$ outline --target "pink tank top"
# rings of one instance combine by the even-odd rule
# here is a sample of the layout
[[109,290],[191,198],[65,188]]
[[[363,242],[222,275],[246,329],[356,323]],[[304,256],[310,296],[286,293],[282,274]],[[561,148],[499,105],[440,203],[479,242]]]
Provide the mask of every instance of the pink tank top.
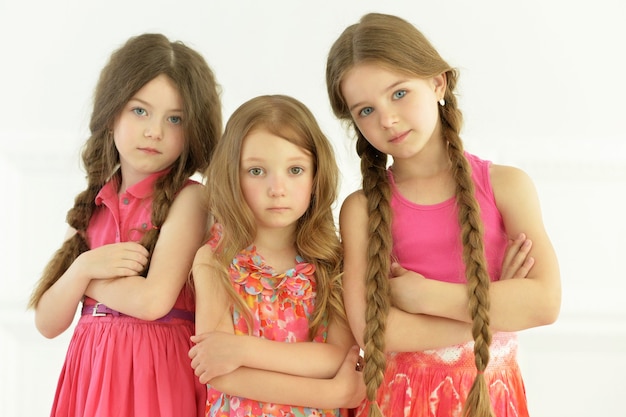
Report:
[[[418,205],[404,198],[399,192],[394,181],[392,171],[388,171],[392,191],[391,206],[393,214],[392,226],[393,248],[393,256],[405,268],[419,273],[428,278],[447,282],[458,283],[466,283],[465,268],[462,258],[461,234],[457,216],[457,209],[455,197],[435,205]],[[498,280],[501,274],[502,262],[508,239],[505,232],[502,218],[496,206],[489,174],[490,161],[482,160],[473,155],[466,153],[472,170],[472,177],[484,227],[484,244],[489,274],[492,281]]]

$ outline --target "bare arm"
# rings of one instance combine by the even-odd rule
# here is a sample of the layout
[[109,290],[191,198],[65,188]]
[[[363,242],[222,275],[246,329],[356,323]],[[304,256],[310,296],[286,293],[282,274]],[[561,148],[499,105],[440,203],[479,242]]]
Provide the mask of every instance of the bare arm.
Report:
[[[368,226],[368,219],[365,196],[360,192],[356,192],[348,197],[343,204],[340,215],[340,226],[344,252],[344,300],[350,326],[356,339],[363,348],[363,337],[365,326],[366,301],[365,296],[365,281],[367,260]],[[425,315],[407,313],[392,306],[386,323],[385,342],[387,351],[416,351],[443,347],[472,340],[470,325],[456,320]]]
[[[40,333],[46,337],[51,338],[58,336],[70,326],[75,315],[77,307],[82,299],[91,280],[110,279],[122,276],[136,275],[142,270],[147,262],[148,251],[136,242],[126,242],[103,246],[80,254],[64,273],[42,296],[35,309],[35,324]],[[66,236],[66,240],[75,235],[76,231],[70,227]]]
[[[198,342],[189,352],[192,366],[201,383],[209,382],[217,389],[228,394],[254,399],[259,401],[327,408],[355,406],[364,397],[364,387],[361,373],[355,370],[358,352],[348,349],[354,342],[347,327],[336,324],[330,326],[328,341],[334,340],[335,346],[324,343],[289,343],[265,340],[253,337],[234,335],[230,298],[223,284],[215,273],[212,250],[206,244],[197,253],[192,271],[196,295],[196,335],[191,340]],[[273,355],[281,351],[287,356],[270,361],[284,372],[272,371],[266,362],[266,351]],[[320,378],[292,375],[296,372],[325,375]],[[295,365],[295,370],[281,363],[281,359]],[[314,371],[316,365],[328,368],[324,372]],[[248,363],[241,364],[240,357],[248,357]],[[250,348],[255,350],[247,353],[240,353]],[[331,348],[327,351],[311,348]],[[343,349],[339,358],[338,349]]]
[[[493,186],[497,204],[503,218],[506,231],[509,236],[527,236],[530,245],[519,249],[526,252],[533,265],[523,279],[502,279],[492,283],[490,287],[491,301],[490,313],[491,325],[494,329],[505,331],[516,331],[552,323],[556,320],[560,307],[561,294],[560,275],[556,256],[543,224],[537,193],[531,180],[524,172],[514,168],[494,165],[491,172]],[[429,314],[469,322],[471,319],[467,308],[468,302],[467,287],[463,284],[454,284],[425,279],[407,279],[403,276],[402,283],[408,290],[401,295],[413,297],[412,301],[403,300],[402,304],[409,312]]]
[[201,202],[202,185],[189,185],[181,190],[172,205],[167,218],[163,225],[151,259],[149,271],[146,278],[137,275],[120,279],[104,281],[92,281],[87,288],[85,294],[122,313],[146,320],[155,320],[167,314],[172,308],[189,275],[193,258],[205,235],[208,215],[204,210]]
[[362,373],[354,369],[358,359],[358,349],[355,347],[349,350],[339,369],[336,376],[330,379],[309,378],[247,368],[240,368],[229,374],[215,378],[210,381],[211,385],[220,391],[237,396],[254,399],[258,401],[280,404],[287,404],[324,409],[341,408],[353,408],[359,405],[365,397],[365,388]]

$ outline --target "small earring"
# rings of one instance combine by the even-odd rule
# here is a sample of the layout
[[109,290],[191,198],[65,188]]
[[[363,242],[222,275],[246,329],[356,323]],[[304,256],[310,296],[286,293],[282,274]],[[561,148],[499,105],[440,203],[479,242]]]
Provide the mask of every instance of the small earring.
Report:
[[440,106],[443,106],[441,107],[445,106],[446,103],[444,98],[441,98],[438,102]]

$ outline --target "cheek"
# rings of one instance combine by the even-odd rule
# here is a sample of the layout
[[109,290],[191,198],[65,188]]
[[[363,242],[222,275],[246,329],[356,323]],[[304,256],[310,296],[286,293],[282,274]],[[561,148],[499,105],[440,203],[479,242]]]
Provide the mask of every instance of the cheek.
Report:
[[241,191],[244,199],[250,208],[254,208],[254,203],[257,199],[257,195],[259,191],[254,187],[254,184],[250,184],[248,181],[242,180],[240,183]]

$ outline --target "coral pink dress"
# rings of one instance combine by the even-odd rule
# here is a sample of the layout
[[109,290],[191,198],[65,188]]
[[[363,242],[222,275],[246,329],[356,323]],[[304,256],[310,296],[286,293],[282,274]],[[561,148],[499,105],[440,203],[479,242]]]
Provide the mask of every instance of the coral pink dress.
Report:
[[[194,334],[194,296],[189,288],[184,288],[179,295],[172,311],[164,318],[154,321],[145,321],[115,312],[87,297],[84,301],[83,314],[75,328],[58,383],[51,417],[128,417],[139,416],[162,417],[195,417],[203,415],[207,389],[195,378],[188,354],[191,347],[190,336]],[[116,183],[106,183],[96,198],[97,209],[92,217],[87,233],[90,247],[95,248],[108,243],[139,240],[143,231],[152,227],[150,220],[151,196],[154,182],[162,173],[158,173],[135,185],[118,197]]]
[[[283,273],[276,273],[256,251],[255,247],[251,246],[240,252],[233,261],[230,267],[230,274],[233,287],[251,309],[253,324],[250,335],[267,339],[291,343],[305,341],[309,341],[309,318],[314,310],[315,292],[314,266],[297,257],[295,267]],[[206,412],[206,417],[246,416],[261,416],[268,417],[290,416],[294,417],[315,416],[334,417],[347,415],[347,410],[334,409],[326,410],[304,407],[266,403],[225,394],[208,385]],[[248,335],[248,326],[242,314],[234,309],[233,316],[235,334]],[[313,341],[323,343],[326,339],[326,325],[322,325]],[[216,245],[215,239],[208,244]],[[219,232],[219,226],[213,230]]]
[[[460,417],[465,400],[476,376],[472,341],[464,344],[420,352],[392,353],[387,355],[387,366],[383,381],[377,394],[377,401],[384,417]],[[457,283],[465,283],[465,267],[462,261],[462,247],[458,222],[456,202],[454,198],[441,203],[427,206],[416,204],[402,197],[395,184],[391,170],[389,174],[392,191],[391,205],[393,213],[392,233],[394,244],[393,255],[404,268],[418,272],[428,278]],[[525,388],[516,358],[518,345],[516,333],[494,333],[490,350],[490,362],[484,374],[489,387],[491,404],[497,417],[528,417]],[[492,281],[499,279],[504,255],[508,239],[505,232],[501,216],[496,206],[489,175],[489,163],[470,154],[466,154],[472,168],[472,176],[484,226],[485,253],[490,277]],[[366,400],[357,411],[356,416],[367,416],[369,405]]]

